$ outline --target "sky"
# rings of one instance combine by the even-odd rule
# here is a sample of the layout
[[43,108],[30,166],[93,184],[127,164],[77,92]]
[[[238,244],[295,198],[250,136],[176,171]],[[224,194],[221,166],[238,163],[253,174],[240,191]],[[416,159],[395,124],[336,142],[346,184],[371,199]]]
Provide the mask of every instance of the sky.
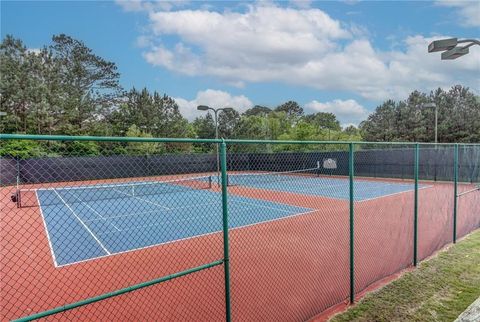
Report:
[[451,37],[480,39],[480,1],[474,1],[321,1],[213,1],[4,1],[0,2],[2,40],[8,34],[21,39],[28,48],[34,50],[50,44],[52,35],[64,33],[82,41],[98,55],[116,64],[121,74],[120,82],[125,89],[145,87],[173,97],[179,104],[182,114],[190,120],[201,114],[195,107],[200,104],[216,107],[232,106],[241,112],[255,105],[274,107],[288,100],[295,100],[304,108],[306,113],[331,112],[336,114],[342,125],[358,124],[386,99],[402,100],[415,89],[428,92],[439,87],[446,89],[458,84],[470,87],[476,94],[480,94],[480,46],[470,47],[470,54],[456,60],[442,61],[439,53],[427,53],[427,46],[432,40]]

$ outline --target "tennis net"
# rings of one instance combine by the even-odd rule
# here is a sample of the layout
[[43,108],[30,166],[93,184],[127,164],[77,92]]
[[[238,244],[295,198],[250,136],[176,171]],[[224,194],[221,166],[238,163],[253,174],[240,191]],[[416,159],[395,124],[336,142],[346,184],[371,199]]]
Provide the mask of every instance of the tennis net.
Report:
[[302,180],[309,177],[318,177],[320,174],[319,167],[314,167],[316,168],[302,169],[289,171],[277,172],[264,172],[258,173],[236,174],[229,174],[227,178],[228,186],[236,186],[241,185],[245,186],[266,184],[270,183],[283,181]]
[[127,183],[116,183],[101,185],[62,187],[55,187],[39,189],[19,189],[13,197],[17,203],[18,207],[29,207],[41,205],[45,206],[59,204],[67,204],[97,201],[113,199],[136,198],[149,195],[157,195],[169,193],[173,193],[186,192],[194,190],[209,189],[212,187],[212,180],[211,176],[202,176],[200,177],[195,177],[178,179],[166,181],[155,181]]

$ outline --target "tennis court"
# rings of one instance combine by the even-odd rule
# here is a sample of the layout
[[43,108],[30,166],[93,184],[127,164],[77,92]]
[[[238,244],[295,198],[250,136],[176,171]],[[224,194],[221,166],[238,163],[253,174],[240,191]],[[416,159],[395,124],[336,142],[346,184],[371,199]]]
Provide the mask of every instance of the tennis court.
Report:
[[[220,232],[222,228],[222,211],[221,194],[212,187],[212,176],[206,176],[160,182],[136,182],[40,189],[22,191],[20,195],[26,196],[30,193],[35,193],[40,207],[55,266],[62,266],[159,245]],[[286,172],[233,174],[229,176],[229,185],[273,191],[279,191],[344,200],[349,199],[349,182],[347,178],[328,178],[317,175],[315,171],[309,169]],[[230,228],[238,228],[304,214],[311,213],[313,209],[231,194],[229,198]],[[354,199],[358,202],[406,192],[413,191],[414,185],[410,183],[377,181],[356,181]]]
[[[83,186],[45,189],[36,190],[55,265],[60,266],[140,249],[153,246],[220,232],[222,228],[222,201],[220,192],[209,190],[210,177],[199,177],[192,179],[175,180],[164,182],[153,182]],[[231,212],[230,227],[237,228],[310,212],[311,209],[238,196],[229,196],[229,211]]]
[[[306,195],[321,196],[334,199],[349,200],[349,182],[348,178],[339,178],[322,176],[318,174],[319,168],[308,169],[274,173],[261,173],[233,174],[229,175],[229,185],[249,187],[274,191],[288,192]],[[406,192],[413,191],[415,187],[413,182],[404,182],[369,180],[359,180],[354,182],[354,201],[365,201]],[[419,189],[428,188],[428,185],[419,185]],[[284,183],[288,180],[288,184]]]

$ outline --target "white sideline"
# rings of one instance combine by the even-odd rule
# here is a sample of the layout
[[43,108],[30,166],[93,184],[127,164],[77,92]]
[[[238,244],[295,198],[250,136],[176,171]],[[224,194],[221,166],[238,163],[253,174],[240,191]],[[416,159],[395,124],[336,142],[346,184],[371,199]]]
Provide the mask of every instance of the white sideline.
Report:
[[46,233],[47,238],[50,249],[55,267],[58,267],[58,265],[51,240],[47,225],[45,220],[40,200],[37,193],[35,193],[39,207],[42,220]]
[[[415,189],[408,189],[410,190],[406,190],[394,193],[383,195],[375,197],[359,200],[354,201],[356,202],[362,202],[369,201],[382,198],[387,197],[404,193],[415,191]],[[430,185],[432,186],[426,186],[418,188],[418,190],[420,190],[428,188],[432,188],[434,186]]]

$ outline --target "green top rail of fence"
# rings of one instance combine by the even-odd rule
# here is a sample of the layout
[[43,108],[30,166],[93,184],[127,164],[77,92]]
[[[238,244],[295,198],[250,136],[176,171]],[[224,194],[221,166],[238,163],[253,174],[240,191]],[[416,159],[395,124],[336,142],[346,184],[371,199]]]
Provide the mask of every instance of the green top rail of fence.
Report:
[[[135,137],[120,137],[98,136],[79,136],[57,135],[41,135],[19,134],[0,134],[0,140],[37,140],[50,141],[98,141],[121,142],[136,142],[191,143],[222,143],[222,139],[207,139],[185,138],[157,138]],[[238,139],[226,139],[223,141],[227,144],[312,144],[343,144],[347,145],[351,143],[355,144],[370,145],[411,145],[413,148],[415,144],[424,145],[450,146],[456,144],[463,146],[480,146],[480,143],[442,143],[420,142],[380,142],[358,141],[322,141],[308,140],[304,141],[288,140],[260,140]]]

